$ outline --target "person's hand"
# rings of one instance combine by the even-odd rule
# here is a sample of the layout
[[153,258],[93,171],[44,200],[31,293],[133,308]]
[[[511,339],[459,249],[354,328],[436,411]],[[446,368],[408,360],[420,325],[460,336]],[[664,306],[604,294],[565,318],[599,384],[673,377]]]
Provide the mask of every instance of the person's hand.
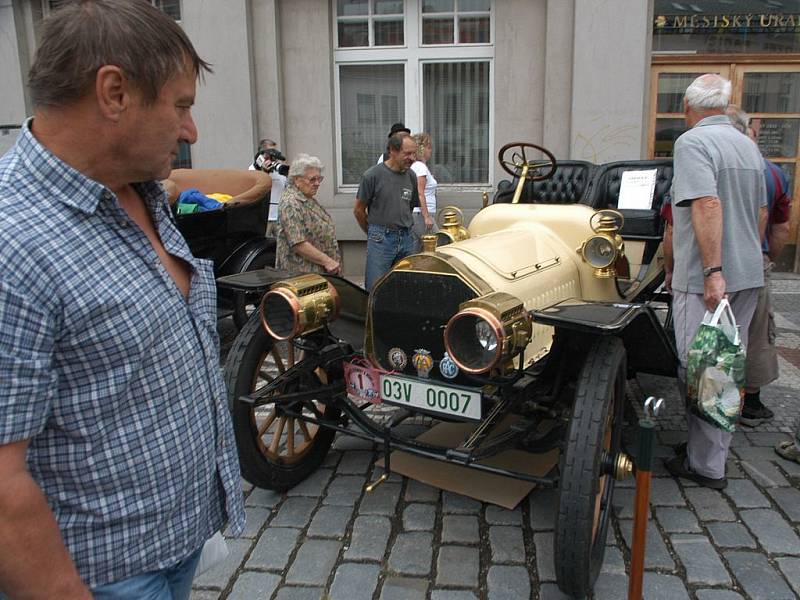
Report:
[[325,272],[328,274],[337,275],[341,275],[341,266],[339,262],[332,260],[324,266]]
[[424,216],[424,222],[427,230],[431,230],[433,228],[434,222],[433,217],[429,214],[428,214]]
[[714,311],[719,303],[726,295],[726,282],[721,273],[716,272],[704,278],[704,299],[706,306],[709,311]]
[[664,289],[672,296],[672,288],[673,270],[665,270]]

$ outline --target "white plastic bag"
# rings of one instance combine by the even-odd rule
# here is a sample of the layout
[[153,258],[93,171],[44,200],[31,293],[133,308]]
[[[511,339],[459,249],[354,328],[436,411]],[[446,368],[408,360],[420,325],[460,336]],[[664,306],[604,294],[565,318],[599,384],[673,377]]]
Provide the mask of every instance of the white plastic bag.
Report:
[[198,565],[195,572],[195,576],[199,575],[220,563],[228,556],[229,552],[226,541],[219,531],[206,541],[202,549]]

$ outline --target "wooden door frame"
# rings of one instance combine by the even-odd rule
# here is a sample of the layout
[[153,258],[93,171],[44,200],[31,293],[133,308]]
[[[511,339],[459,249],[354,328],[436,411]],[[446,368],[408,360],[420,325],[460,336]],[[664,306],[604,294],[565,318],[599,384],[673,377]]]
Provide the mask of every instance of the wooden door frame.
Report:
[[[651,59],[648,146],[648,158],[653,158],[655,150],[655,129],[658,118],[681,118],[683,114],[671,113],[657,113],[658,75],[662,73],[701,72],[718,72],[730,80],[733,86],[732,102],[741,105],[745,74],[754,72],[777,73],[791,71],[800,73],[800,54],[770,55],[738,55],[732,54],[708,55],[673,55],[654,55]],[[794,162],[794,184],[791,191],[793,200],[790,221],[790,237],[789,244],[795,244],[794,272],[800,272],[800,207],[800,140],[798,140],[798,150],[793,160],[779,162]],[[800,119],[800,113],[759,113],[759,118],[793,118]]]

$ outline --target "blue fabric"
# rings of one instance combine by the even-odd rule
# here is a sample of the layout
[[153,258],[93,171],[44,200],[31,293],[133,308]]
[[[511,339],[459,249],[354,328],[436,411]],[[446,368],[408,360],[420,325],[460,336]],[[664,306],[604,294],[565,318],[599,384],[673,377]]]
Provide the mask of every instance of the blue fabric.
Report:
[[238,461],[220,369],[216,325],[216,294],[212,262],[194,258],[174,224],[163,188],[154,181],[134,186],[145,201],[165,249],[191,267],[191,289],[186,300],[141,230],[126,214],[111,191],[62,162],[36,141],[27,121],[14,147],[0,159],[0,412],[0,445],[29,439],[28,468],[50,503],[66,544],[83,580],[92,587],[175,565],[201,546],[228,518],[234,535],[241,531],[244,520]]
[[199,190],[194,188],[184,190],[179,196],[178,201],[179,204],[195,204],[199,206],[201,211],[215,210],[223,206],[223,203],[218,201],[203,194]]
[[173,567],[128,578],[121,581],[97,587],[91,590],[94,600],[189,600],[192,582],[200,557],[202,548]]
[[365,275],[365,288],[370,291],[378,279],[384,274],[389,271],[395,262],[417,251],[418,241],[411,229],[392,230],[380,225],[369,225]]

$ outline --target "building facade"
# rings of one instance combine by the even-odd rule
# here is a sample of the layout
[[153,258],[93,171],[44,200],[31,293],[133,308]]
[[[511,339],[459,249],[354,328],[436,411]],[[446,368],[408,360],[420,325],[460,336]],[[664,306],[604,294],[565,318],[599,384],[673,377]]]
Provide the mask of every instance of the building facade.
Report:
[[[439,206],[456,203],[469,217],[480,208],[483,191],[491,194],[505,174],[497,161],[497,149],[511,141],[527,141],[547,147],[560,159],[581,159],[598,163],[669,155],[673,137],[680,131],[679,96],[694,74],[715,70],[733,78],[738,101],[761,118],[764,146],[793,178],[799,134],[793,102],[800,102],[794,41],[797,14],[786,7],[794,1],[751,0],[675,2],[615,0],[228,0],[224,2],[152,0],[182,23],[201,55],[215,66],[199,88],[195,114],[201,138],[190,150],[193,167],[246,168],[259,138],[272,137],[289,158],[302,151],[319,156],[328,168],[318,198],[335,218],[347,274],[363,273],[364,237],[351,215],[359,177],[383,151],[389,126],[403,120],[414,131],[429,131],[435,148],[429,166],[439,182]],[[31,112],[23,84],[34,51],[38,25],[55,0],[0,0],[0,74],[8,84],[0,89],[0,129],[0,149],[13,135],[1,135]],[[736,58],[749,57],[749,70]]]

